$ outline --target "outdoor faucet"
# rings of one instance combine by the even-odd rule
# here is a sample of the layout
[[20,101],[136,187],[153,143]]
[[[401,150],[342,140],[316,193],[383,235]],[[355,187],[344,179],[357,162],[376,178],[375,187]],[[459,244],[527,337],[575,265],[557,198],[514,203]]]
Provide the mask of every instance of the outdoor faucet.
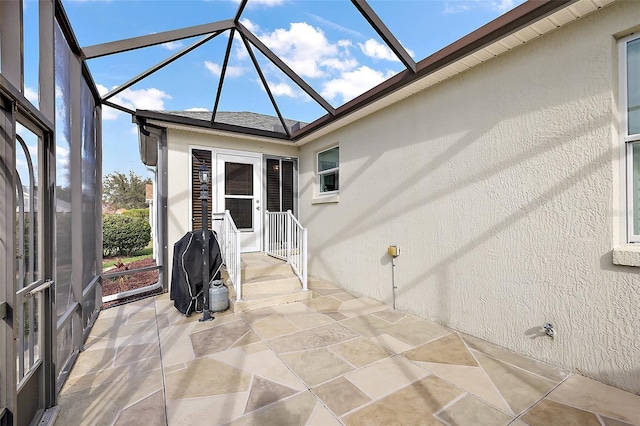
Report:
[[553,339],[555,336],[556,332],[551,323],[546,323],[542,326],[545,330],[545,334]]

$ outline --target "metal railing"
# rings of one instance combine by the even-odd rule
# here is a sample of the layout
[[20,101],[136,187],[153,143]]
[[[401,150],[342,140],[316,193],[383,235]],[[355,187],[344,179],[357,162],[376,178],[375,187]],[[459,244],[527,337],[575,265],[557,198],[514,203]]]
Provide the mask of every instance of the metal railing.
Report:
[[286,212],[266,212],[265,231],[266,240],[265,245],[265,253],[270,256],[285,260],[290,264],[294,272],[298,277],[302,284],[303,290],[307,290],[307,230],[303,227],[290,210]]
[[[149,285],[108,295],[102,296],[102,303],[107,303],[134,296],[162,289],[162,284],[159,279],[157,282]],[[101,279],[106,282],[108,280],[144,272],[157,270],[162,271],[162,265],[153,265],[151,266],[122,271],[103,273]]]
[[241,289],[241,255],[240,234],[228,209],[223,213],[213,213],[214,221],[222,221],[219,227],[216,227],[221,252],[224,264],[236,294],[236,301],[240,301],[242,296]]

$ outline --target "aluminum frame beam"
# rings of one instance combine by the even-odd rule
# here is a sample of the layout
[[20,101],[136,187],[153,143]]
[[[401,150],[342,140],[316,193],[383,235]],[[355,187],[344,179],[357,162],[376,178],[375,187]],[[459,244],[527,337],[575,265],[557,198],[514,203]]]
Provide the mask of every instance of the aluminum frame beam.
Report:
[[234,23],[240,22],[239,21],[240,19],[244,9],[246,7],[248,0],[242,0],[239,6],[234,19]]
[[234,28],[235,24],[233,19],[229,19],[210,23],[142,36],[119,40],[117,41],[83,47],[84,59],[90,59],[128,51],[160,44],[192,37],[199,36],[216,32],[220,32]]
[[0,302],[5,305],[6,319],[0,321],[0,367],[3,373],[0,377],[0,410],[3,414],[0,421],[11,425],[17,404],[15,387],[16,379],[16,352],[15,348],[17,339],[15,332],[13,307],[15,303],[14,283],[16,278],[16,264],[15,260],[16,246],[16,239],[11,237],[14,233],[16,228],[16,210],[15,187],[16,182],[15,163],[15,117],[14,102],[7,98],[0,90],[0,198],[4,201],[0,206],[0,236],[4,240],[0,246]]
[[2,28],[2,37],[0,37],[0,58],[2,71],[2,75],[15,87],[22,92],[24,91],[24,61],[23,22],[23,1],[0,1],[0,28]]
[[230,32],[221,72],[218,86],[213,108],[211,120],[212,126],[215,122],[215,118],[221,95],[227,68],[229,59],[234,37],[235,29],[231,29]]
[[135,115],[135,111],[129,109],[120,105],[107,101],[103,101],[102,104],[106,106],[108,106],[131,115]]
[[248,52],[253,64],[266,92],[276,112],[281,123],[288,138],[291,138],[291,134],[285,121],[278,107],[274,97],[268,85],[268,83],[256,58],[253,52],[249,42],[244,35],[240,33],[241,37],[246,48]]
[[55,123],[55,58],[54,54],[55,50],[54,42],[55,38],[54,31],[55,13],[53,0],[39,2],[39,81],[39,107],[40,111],[51,123]]
[[264,55],[293,81],[304,91],[327,111],[331,116],[335,116],[336,110],[321,96],[276,55],[253,34],[239,22],[237,22],[236,26],[239,32],[243,35]]
[[378,34],[383,39],[387,45],[403,63],[405,67],[415,73],[417,69],[416,63],[399,41],[388,28],[365,0],[351,0],[353,4]]
[[[399,73],[361,95],[349,101],[337,109],[337,118],[343,117],[369,105],[425,76],[442,68],[465,56],[477,51],[501,38],[518,30],[576,1],[577,0],[539,0],[526,2],[437,52],[417,62],[417,72],[413,75],[408,69]],[[332,123],[334,118],[326,115],[292,133],[292,141],[295,142]]]
[[150,68],[104,95],[101,100],[103,102],[118,94],[150,75],[166,66],[200,46],[211,40],[222,33],[220,32],[216,32],[205,37],[174,54]]

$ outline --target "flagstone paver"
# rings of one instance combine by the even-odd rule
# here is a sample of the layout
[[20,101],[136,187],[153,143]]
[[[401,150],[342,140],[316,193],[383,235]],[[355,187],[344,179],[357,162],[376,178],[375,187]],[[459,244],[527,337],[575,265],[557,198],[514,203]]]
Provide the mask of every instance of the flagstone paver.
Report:
[[218,425],[306,425],[310,426],[412,424],[427,425],[573,425],[640,426],[640,397],[514,353],[484,341],[350,293],[330,283],[312,278],[308,284],[315,297],[306,301],[237,314],[219,313],[213,321],[201,323],[197,314],[186,317],[175,310],[167,294],[105,310],[100,315],[60,395],[59,402],[61,409],[56,425]]

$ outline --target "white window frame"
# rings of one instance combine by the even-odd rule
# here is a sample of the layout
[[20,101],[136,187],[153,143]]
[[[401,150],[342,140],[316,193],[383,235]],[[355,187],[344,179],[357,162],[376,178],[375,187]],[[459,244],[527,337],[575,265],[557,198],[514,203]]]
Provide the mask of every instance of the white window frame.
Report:
[[321,154],[336,148],[338,148],[338,154],[339,152],[339,145],[335,145],[321,151],[317,152],[316,157],[317,183],[316,187],[317,189],[317,194],[319,197],[339,194],[339,190],[329,191],[322,191],[321,182],[321,177],[325,175],[331,174],[337,172],[338,174],[338,188],[340,188],[339,179],[340,160],[338,160],[338,166],[327,170],[320,171],[320,162],[319,164]]
[[629,243],[640,243],[640,233],[634,233],[634,209],[635,211],[633,192],[633,146],[640,143],[640,133],[628,135],[628,126],[627,71],[627,47],[630,42],[640,40],[640,34],[634,34],[619,40],[619,67],[620,89],[620,136],[626,158],[625,157],[626,169],[626,183],[627,239]]

